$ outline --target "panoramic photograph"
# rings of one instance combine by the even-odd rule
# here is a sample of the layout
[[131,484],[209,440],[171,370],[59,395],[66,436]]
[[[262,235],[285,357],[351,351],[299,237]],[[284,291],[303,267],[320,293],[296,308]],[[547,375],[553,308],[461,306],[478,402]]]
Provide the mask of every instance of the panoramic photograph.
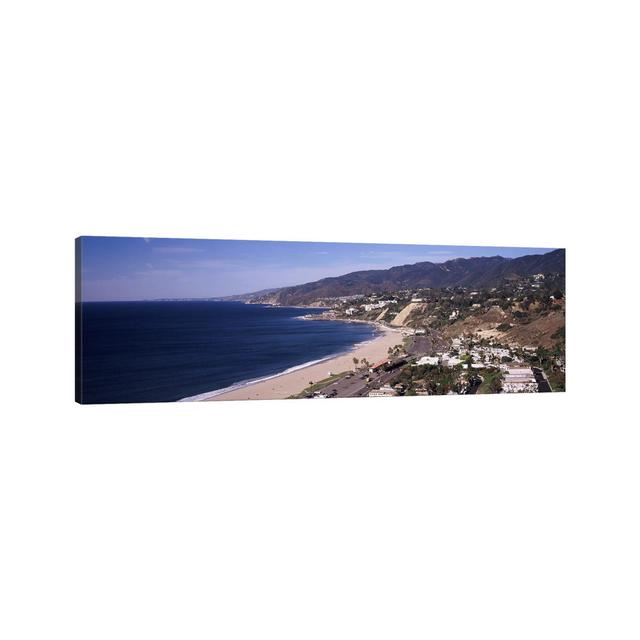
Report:
[[83,404],[289,399],[316,399],[563,392],[565,388],[565,249],[546,248],[256,241],[83,236],[75,240],[76,276],[76,401]]

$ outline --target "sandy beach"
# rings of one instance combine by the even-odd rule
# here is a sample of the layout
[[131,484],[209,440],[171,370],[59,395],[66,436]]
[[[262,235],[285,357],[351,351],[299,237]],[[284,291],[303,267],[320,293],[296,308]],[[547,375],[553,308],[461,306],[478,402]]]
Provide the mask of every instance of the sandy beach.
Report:
[[357,346],[349,352],[310,366],[277,376],[270,379],[258,382],[208,398],[203,399],[208,401],[229,400],[252,400],[283,399],[300,392],[308,386],[310,381],[317,382],[333,374],[354,369],[353,358],[366,359],[373,364],[387,357],[389,348],[402,343],[403,336],[399,331],[380,326],[381,334],[368,342]]

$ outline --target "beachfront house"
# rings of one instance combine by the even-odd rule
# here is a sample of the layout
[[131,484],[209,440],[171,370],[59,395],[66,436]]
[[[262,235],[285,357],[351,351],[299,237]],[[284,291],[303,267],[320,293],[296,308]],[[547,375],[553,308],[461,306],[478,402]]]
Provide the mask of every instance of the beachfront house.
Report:
[[369,371],[373,373],[381,370],[386,366],[389,364],[389,359],[384,359],[374,364],[370,367]]

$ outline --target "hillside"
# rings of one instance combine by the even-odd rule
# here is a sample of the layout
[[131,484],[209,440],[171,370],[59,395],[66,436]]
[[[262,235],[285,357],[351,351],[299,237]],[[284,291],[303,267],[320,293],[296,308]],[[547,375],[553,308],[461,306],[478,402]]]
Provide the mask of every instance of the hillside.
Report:
[[398,266],[383,270],[360,271],[272,291],[265,295],[255,294],[244,296],[252,301],[283,305],[303,305],[312,303],[320,299],[362,294],[391,292],[405,289],[449,287],[453,286],[476,287],[483,287],[495,285],[510,279],[542,273],[565,273],[565,249],[558,249],[545,254],[524,256],[512,259],[499,256],[472,258],[459,258],[442,263],[422,262],[410,265]]
[[[506,344],[533,345],[539,345],[549,348],[556,342],[554,334],[565,326],[565,320],[564,305],[558,305],[557,308],[542,313],[532,312],[525,322],[515,317],[511,310],[503,310],[498,307],[494,307],[481,314],[475,314],[463,320],[452,323],[443,330],[443,335],[450,337],[462,335],[474,335],[479,338],[495,339]],[[505,327],[510,324],[510,328]]]
[[423,304],[417,303],[410,303],[402,309],[395,317],[390,324],[393,326],[403,326],[411,314],[416,311],[420,311],[426,308],[428,306]]

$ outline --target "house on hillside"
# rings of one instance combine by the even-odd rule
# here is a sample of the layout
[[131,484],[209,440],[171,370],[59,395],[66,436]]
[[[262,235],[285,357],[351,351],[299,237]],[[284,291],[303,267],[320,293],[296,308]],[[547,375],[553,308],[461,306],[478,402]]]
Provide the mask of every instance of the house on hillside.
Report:
[[503,378],[503,391],[507,393],[534,393],[538,392],[538,384],[531,368],[521,367],[509,367],[506,372]]
[[367,304],[363,305],[364,310],[367,312],[372,311],[370,310],[380,309],[390,304],[386,301],[379,301],[379,302]]

